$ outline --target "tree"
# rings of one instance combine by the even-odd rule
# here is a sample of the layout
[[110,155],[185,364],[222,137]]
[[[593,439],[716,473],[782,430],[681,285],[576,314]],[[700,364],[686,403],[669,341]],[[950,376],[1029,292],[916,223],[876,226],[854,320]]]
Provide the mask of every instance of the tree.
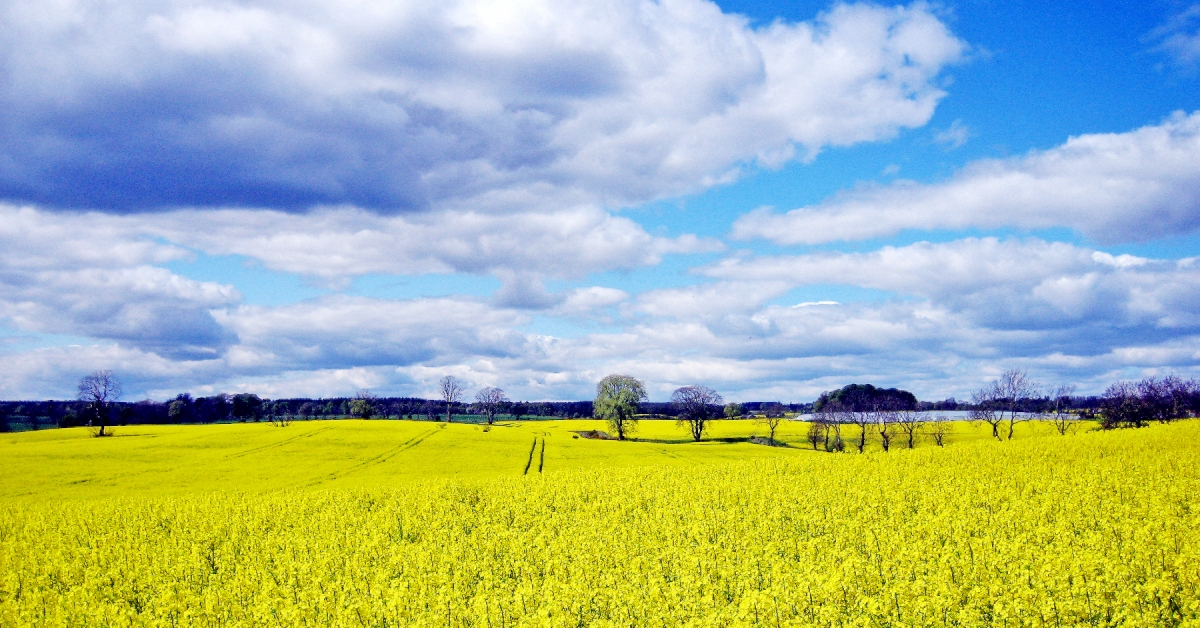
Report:
[[1070,406],[1070,397],[1076,386],[1063,384],[1059,386],[1055,391],[1047,412],[1048,417],[1060,435],[1067,435],[1077,424],[1076,416],[1069,412]]
[[897,425],[906,438],[906,442],[909,449],[914,449],[916,437],[925,425],[925,414],[921,412],[911,411],[902,411],[897,414]]
[[310,402],[307,401],[300,404],[298,408],[298,414],[307,420],[311,420],[315,413],[315,406]]
[[813,411],[818,412],[828,403],[839,403],[844,407],[852,411],[870,410],[885,403],[897,409],[916,409],[918,402],[914,394],[908,391],[892,388],[882,389],[870,384],[850,384],[838,390],[823,392],[814,403]]
[[900,412],[891,408],[884,407],[878,409],[872,413],[875,419],[875,426],[880,436],[882,449],[886,452],[890,450],[890,446],[894,427],[899,421],[898,419]]
[[349,402],[349,414],[362,419],[369,419],[376,415],[378,411],[377,404],[377,397],[367,389],[361,389],[356,392],[355,397]]
[[244,421],[252,418],[256,420],[261,414],[263,401],[255,394],[244,393],[233,396],[232,400],[232,416],[237,419]]
[[859,429],[859,437],[857,445],[858,453],[864,453],[868,428],[875,423],[875,410],[864,408],[863,409],[851,411],[847,413],[850,422],[856,425]]
[[613,374],[606,377],[597,384],[597,395],[593,405],[596,417],[607,421],[611,429],[617,432],[618,440],[625,440],[626,435],[636,430],[636,414],[639,404],[647,398],[643,382],[633,377]]
[[726,418],[733,419],[744,416],[745,412],[744,407],[740,404],[735,402],[731,402],[725,405],[723,413]]
[[508,407],[509,412],[515,421],[519,421],[530,412],[529,405],[525,402],[512,402]]
[[827,438],[825,428],[817,421],[812,421],[807,434],[807,438],[811,444],[814,451],[816,451],[818,444],[822,442],[823,439]]
[[784,415],[781,413],[767,413],[757,420],[758,422],[766,426],[769,433],[769,441],[773,446],[775,443],[775,436],[777,429],[784,419]]
[[941,418],[935,417],[931,424],[930,434],[934,440],[935,444],[940,447],[943,447],[945,438],[949,431],[949,423]]
[[1029,421],[1035,417],[1030,407],[1038,389],[1036,384],[1029,380],[1025,372],[1015,369],[1010,369],[1003,372],[999,378],[989,383],[972,394],[972,402],[974,406],[970,412],[970,420],[986,422],[992,427],[992,435],[1000,441],[999,428],[1007,418],[1008,424],[1008,439],[1012,440],[1016,423]]
[[1142,427],[1148,422],[1150,413],[1143,402],[1136,384],[1129,382],[1116,382],[1108,387],[1100,400],[1100,407],[1102,414],[1101,424],[1104,429],[1109,429],[1125,425],[1136,427]]
[[450,423],[452,419],[452,413],[453,405],[461,400],[463,393],[462,381],[451,375],[446,375],[439,382],[439,389],[445,406],[446,422]]
[[168,406],[168,418],[173,423],[179,423],[185,420],[188,408],[186,403],[180,399],[174,399]]
[[1013,439],[1015,424],[1031,420],[1036,416],[1030,406],[1033,400],[1038,394],[1038,386],[1029,379],[1024,371],[1011,369],[1003,372],[997,383],[997,387],[1003,403],[1002,408],[1007,408],[1008,414],[1008,441]]
[[485,417],[488,425],[493,425],[496,414],[509,402],[503,390],[495,387],[486,387],[476,393],[476,404],[480,411]]
[[996,405],[998,401],[998,395],[994,381],[973,392],[971,400],[972,406],[969,412],[970,421],[986,423],[992,427],[992,436],[1000,440],[999,431],[999,426],[1003,419],[1003,414],[998,414]]
[[672,395],[672,403],[679,413],[677,421],[677,425],[688,427],[694,441],[698,442],[706,431],[710,413],[710,406],[722,403],[722,397],[713,389],[700,385],[693,385],[677,388]]
[[[842,423],[850,421],[850,414],[839,401],[824,404],[820,411],[814,413],[814,424],[820,425],[823,431],[824,447],[827,452],[844,451],[844,444],[842,440],[840,428]],[[829,438],[832,432],[834,439]]]
[[78,399],[84,403],[93,428],[99,428],[95,435],[101,437],[106,436],[105,429],[108,424],[113,404],[121,397],[121,386],[111,370],[100,370],[82,378],[78,387]]

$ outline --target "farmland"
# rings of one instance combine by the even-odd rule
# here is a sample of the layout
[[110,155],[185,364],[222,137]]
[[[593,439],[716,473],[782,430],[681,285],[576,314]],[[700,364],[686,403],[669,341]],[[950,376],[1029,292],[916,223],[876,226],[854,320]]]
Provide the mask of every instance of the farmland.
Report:
[[[785,423],[780,436],[795,447],[767,447],[736,441],[762,428],[745,421],[717,422],[708,442],[693,444],[671,423],[642,422],[639,443],[576,439],[575,431],[601,427],[588,421],[534,422],[492,427],[406,422],[299,422],[281,430],[264,424],[122,427],[112,439],[90,439],[82,429],[18,434],[0,438],[0,625],[616,626],[737,625],[1184,625],[1200,621],[1200,469],[1200,422],[1059,436],[1039,425],[1022,425],[1019,440],[995,442],[976,426],[957,424],[947,446],[846,455],[812,451],[803,440],[804,424]],[[547,451],[524,476],[535,436]]]

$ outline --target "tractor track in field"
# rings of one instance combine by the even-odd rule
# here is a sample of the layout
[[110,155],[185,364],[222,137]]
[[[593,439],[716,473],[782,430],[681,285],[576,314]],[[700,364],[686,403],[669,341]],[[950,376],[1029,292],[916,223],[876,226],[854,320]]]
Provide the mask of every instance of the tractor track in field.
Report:
[[325,426],[306,433],[295,435],[275,443],[271,443],[246,450],[226,456],[227,459],[238,458],[257,452],[276,447],[280,447],[296,440],[303,438],[307,438],[328,430],[333,429],[333,426]]
[[338,471],[329,474],[323,479],[313,481],[305,486],[313,486],[325,482],[335,480],[360,470],[384,463],[401,453],[418,445],[439,431],[435,428],[417,435],[389,450]]

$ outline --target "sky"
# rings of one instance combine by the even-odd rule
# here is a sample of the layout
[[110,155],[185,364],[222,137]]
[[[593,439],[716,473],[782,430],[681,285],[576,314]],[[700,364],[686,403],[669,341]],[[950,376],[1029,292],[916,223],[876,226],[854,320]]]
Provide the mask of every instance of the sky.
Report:
[[1112,381],[1166,375],[1200,377],[1200,4],[1174,1],[1067,3],[973,0],[903,4],[673,0],[398,0],[0,2],[0,399],[72,398],[82,375],[111,368],[129,400],[249,392],[268,397],[375,395],[436,397],[437,379],[453,374],[474,390],[496,385],[518,400],[589,399],[601,377],[616,372],[642,378],[652,400],[665,400],[680,385],[707,384],[730,400],[803,402],[851,382],[906,388],[922,399],[964,398],[1007,369],[1021,369],[1047,389],[1074,383],[1079,394],[1099,394]]

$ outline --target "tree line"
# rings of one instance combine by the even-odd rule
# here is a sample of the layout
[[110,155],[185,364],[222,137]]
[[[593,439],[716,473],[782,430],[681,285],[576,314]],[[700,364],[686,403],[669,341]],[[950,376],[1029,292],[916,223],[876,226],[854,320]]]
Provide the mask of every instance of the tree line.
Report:
[[[597,384],[597,397],[591,401],[530,402],[509,400],[502,389],[487,386],[477,392],[473,403],[465,399],[465,382],[451,375],[439,380],[440,400],[411,397],[378,397],[362,389],[354,397],[265,399],[250,393],[194,397],[185,392],[168,401],[120,402],[121,386],[111,371],[98,371],[82,378],[75,401],[0,401],[0,430],[90,426],[102,437],[110,425],[269,421],[284,426],[292,421],[344,417],[447,421],[470,414],[490,424],[502,416],[516,421],[529,418],[602,418],[621,440],[636,429],[638,418],[673,418],[698,441],[713,418],[755,418],[767,424],[772,445],[779,421],[789,414],[813,413],[808,439],[814,446],[837,452],[851,446],[863,451],[868,433],[875,434],[886,451],[897,439],[911,447],[917,434],[927,430],[938,445],[942,444],[946,428],[928,412],[932,410],[967,410],[971,420],[991,425],[993,437],[1011,439],[1018,424],[1034,420],[1048,420],[1064,435],[1081,420],[1096,419],[1103,428],[1134,427],[1200,415],[1200,382],[1175,376],[1114,383],[1100,396],[1076,396],[1070,384],[1047,389],[1030,380],[1024,371],[1012,369],[974,392],[969,403],[948,399],[941,402],[921,402],[909,391],[856,383],[822,393],[812,404],[785,404],[774,402],[723,403],[719,392],[699,384],[677,388],[670,402],[646,402],[645,384],[626,375],[610,375]],[[856,441],[847,444],[842,438],[840,425],[858,425]]]

